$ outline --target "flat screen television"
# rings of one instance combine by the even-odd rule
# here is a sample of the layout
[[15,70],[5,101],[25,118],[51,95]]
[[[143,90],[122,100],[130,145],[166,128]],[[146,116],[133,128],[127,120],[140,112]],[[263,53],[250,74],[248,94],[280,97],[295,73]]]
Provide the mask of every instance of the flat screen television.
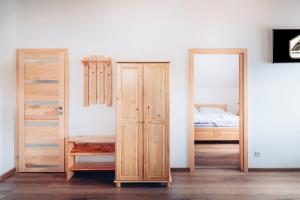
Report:
[[285,63],[300,62],[300,29],[273,29],[273,63]]

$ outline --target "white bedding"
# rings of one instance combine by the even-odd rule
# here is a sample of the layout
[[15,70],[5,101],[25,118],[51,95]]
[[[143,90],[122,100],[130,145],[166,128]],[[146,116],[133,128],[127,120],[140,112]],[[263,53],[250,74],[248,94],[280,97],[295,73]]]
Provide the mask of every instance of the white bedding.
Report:
[[225,112],[224,110],[216,108],[201,108],[199,109],[195,109],[194,112],[194,123],[195,127],[238,127],[239,125],[239,117],[236,115],[229,112]]

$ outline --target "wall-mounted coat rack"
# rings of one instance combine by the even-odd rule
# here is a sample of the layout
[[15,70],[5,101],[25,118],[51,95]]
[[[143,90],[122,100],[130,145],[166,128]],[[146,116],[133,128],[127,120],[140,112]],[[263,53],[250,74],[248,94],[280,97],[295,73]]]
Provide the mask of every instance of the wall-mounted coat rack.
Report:
[[112,106],[112,62],[111,58],[106,58],[102,56],[91,56],[88,58],[84,58],[82,61],[84,68],[84,106],[88,106],[94,104],[105,104],[109,107]]

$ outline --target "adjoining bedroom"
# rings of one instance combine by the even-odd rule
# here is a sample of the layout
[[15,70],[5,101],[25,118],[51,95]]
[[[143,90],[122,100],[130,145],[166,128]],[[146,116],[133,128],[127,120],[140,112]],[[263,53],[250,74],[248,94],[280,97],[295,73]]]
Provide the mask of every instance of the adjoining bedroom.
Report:
[[247,53],[245,49],[190,49],[190,108],[191,116],[190,120],[191,128],[191,158],[191,173],[194,169],[203,168],[238,169],[243,171],[247,170],[247,163],[244,167],[244,156],[247,151],[244,152],[244,136],[246,132],[244,128],[244,123],[239,122],[244,119],[244,113],[246,109],[244,85],[246,81],[243,75],[246,71],[246,66],[244,61],[247,57]]

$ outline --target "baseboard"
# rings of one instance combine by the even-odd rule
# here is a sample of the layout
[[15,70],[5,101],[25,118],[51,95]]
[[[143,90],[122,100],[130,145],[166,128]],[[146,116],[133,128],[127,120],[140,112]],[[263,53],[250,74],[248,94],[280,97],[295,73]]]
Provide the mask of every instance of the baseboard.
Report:
[[[249,172],[300,172],[300,168],[249,168]],[[190,170],[190,168],[171,168],[171,172],[189,172]],[[218,168],[211,168],[214,169],[220,169]],[[207,169],[206,167],[205,169]],[[235,169],[234,167],[233,169]]]
[[189,172],[190,170],[190,168],[171,168],[171,171],[174,172]]
[[1,175],[0,176],[0,182],[4,181],[5,180],[16,173],[16,168],[14,168],[10,170]]
[[300,172],[300,168],[249,168],[249,172]]

